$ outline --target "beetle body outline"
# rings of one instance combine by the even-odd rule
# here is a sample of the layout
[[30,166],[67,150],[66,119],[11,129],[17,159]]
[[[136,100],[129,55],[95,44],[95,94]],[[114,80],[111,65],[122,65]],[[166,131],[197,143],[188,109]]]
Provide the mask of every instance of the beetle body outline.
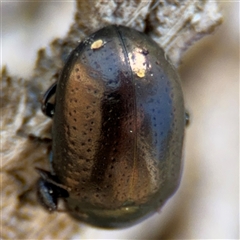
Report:
[[[57,203],[58,197],[64,197],[65,205],[68,212],[75,218],[95,226],[109,228],[120,228],[130,226],[148,217],[158,210],[176,190],[179,184],[182,166],[182,150],[185,122],[185,113],[182,90],[179,78],[175,70],[165,57],[164,51],[152,40],[143,33],[126,27],[112,25],[99,30],[91,35],[87,40],[81,42],[70,55],[64,67],[59,82],[51,86],[44,96],[42,107],[43,112],[48,116],[53,118],[52,136],[53,140],[53,156],[50,175],[45,174],[39,170],[41,175],[40,185],[47,188],[48,183],[55,184],[54,193],[44,195],[39,187],[38,195],[45,208],[49,209],[52,202]],[[56,105],[47,102],[56,91]],[[96,41],[105,43],[100,46],[92,48],[92,44]],[[69,189],[66,194],[62,194],[61,189]]]

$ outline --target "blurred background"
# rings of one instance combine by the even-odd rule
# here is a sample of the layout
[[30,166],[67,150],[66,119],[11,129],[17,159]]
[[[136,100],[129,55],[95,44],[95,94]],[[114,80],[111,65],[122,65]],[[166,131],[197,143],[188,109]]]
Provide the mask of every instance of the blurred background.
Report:
[[[223,24],[211,35],[194,44],[184,55],[179,70],[185,95],[186,108],[190,111],[190,124],[186,131],[185,146],[185,156],[183,176],[179,190],[158,213],[146,221],[134,227],[124,230],[114,230],[106,231],[84,226],[81,231],[74,239],[239,239],[239,233],[239,2],[220,2],[224,18]],[[45,46],[56,37],[60,38],[64,36],[73,20],[74,2],[17,2],[1,2],[1,66],[6,65],[12,75],[17,75],[24,78],[29,78],[33,70],[38,49]]]

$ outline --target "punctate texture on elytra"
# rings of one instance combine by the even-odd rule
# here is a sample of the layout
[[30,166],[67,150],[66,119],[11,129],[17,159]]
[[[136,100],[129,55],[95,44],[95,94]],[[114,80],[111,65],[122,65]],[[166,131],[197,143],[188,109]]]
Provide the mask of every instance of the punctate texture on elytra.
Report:
[[57,176],[59,183],[69,188],[69,197],[65,199],[66,208],[73,217],[90,224],[101,227],[128,227],[144,219],[157,211],[176,190],[180,182],[182,150],[185,122],[185,112],[180,81],[173,66],[169,63],[162,49],[146,35],[135,30],[126,27],[113,25],[104,28],[91,35],[72,52],[68,59],[57,84],[55,109],[52,132],[53,144],[53,156],[51,162],[52,174]]

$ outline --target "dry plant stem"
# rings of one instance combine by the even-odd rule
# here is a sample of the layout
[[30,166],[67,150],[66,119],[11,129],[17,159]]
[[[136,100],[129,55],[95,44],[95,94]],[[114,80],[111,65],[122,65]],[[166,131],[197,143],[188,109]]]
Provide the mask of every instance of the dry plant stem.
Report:
[[2,220],[1,239],[70,239],[79,229],[79,225],[63,213],[50,214],[45,212],[36,201],[34,187],[38,176],[34,170],[36,166],[47,169],[49,168],[47,162],[49,150],[51,144],[50,137],[51,121],[41,113],[40,102],[42,95],[51,83],[57,80],[65,60],[73,48],[90,33],[109,24],[119,24],[128,26],[145,32],[153,38],[159,45],[163,47],[175,66],[179,64],[182,54],[193,42],[210,33],[221,23],[222,17],[219,12],[217,3],[212,1],[146,1],[94,1],[93,5],[86,1],[78,1],[76,5],[75,21],[64,39],[56,39],[44,49],[39,50],[34,73],[30,79],[21,79],[21,76],[10,76],[6,69],[2,69],[1,84],[1,190],[1,210]]

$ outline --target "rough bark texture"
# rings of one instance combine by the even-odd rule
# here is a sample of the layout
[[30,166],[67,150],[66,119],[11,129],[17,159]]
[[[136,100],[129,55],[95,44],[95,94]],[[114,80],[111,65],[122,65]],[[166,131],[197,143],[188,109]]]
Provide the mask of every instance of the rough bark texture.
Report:
[[182,54],[197,40],[210,33],[221,23],[222,19],[217,3],[210,0],[202,1],[179,1],[175,0],[161,1],[99,1],[94,2],[84,1],[77,2],[76,6],[75,21],[64,39],[57,39],[50,43],[46,48],[39,50],[35,71],[30,79],[23,79],[19,76],[10,76],[5,68],[2,70],[1,83],[1,169],[1,214],[2,218],[1,239],[68,239],[81,230],[78,224],[64,213],[58,213],[50,214],[45,212],[38,203],[35,196],[35,183],[38,176],[34,170],[35,166],[48,169],[47,162],[50,144],[50,135],[51,121],[42,114],[40,107],[41,94],[56,80],[69,53],[88,34],[108,24],[117,24],[126,25],[145,32],[155,40],[167,53],[175,66],[179,64]]

